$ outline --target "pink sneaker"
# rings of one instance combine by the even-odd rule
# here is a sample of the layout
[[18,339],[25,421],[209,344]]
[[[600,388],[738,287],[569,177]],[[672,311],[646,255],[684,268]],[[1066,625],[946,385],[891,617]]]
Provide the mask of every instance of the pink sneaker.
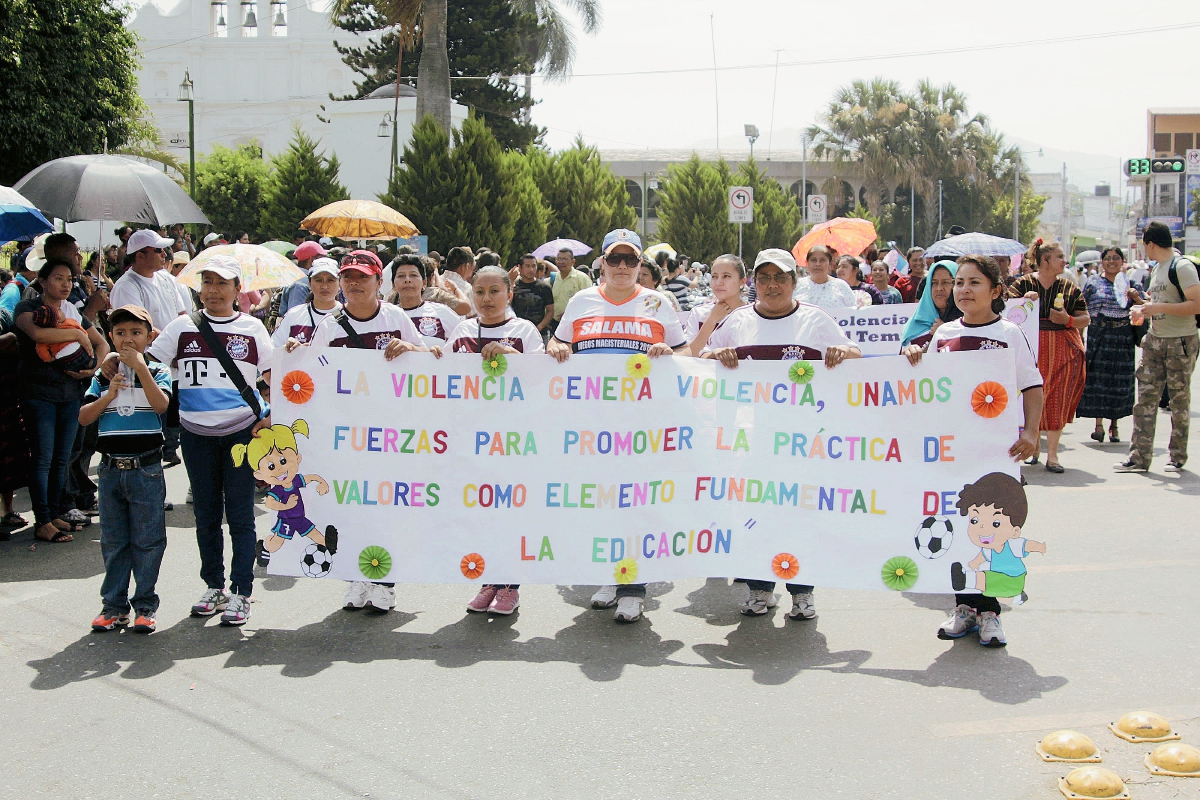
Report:
[[502,588],[495,591],[495,596],[487,610],[491,613],[501,615],[510,615],[519,608],[519,593],[517,589]]
[[467,611],[480,613],[488,611],[489,607],[497,593],[496,586],[484,585],[477,595],[467,605]]

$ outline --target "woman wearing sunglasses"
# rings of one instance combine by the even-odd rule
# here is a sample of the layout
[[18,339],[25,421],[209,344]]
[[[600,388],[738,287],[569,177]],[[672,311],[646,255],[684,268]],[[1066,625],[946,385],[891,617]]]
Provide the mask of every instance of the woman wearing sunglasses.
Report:
[[[634,231],[618,228],[604,237],[602,266],[603,286],[584,289],[572,296],[546,351],[562,364],[573,354],[643,353],[652,358],[679,352],[687,353],[686,342],[677,314],[662,293],[639,286],[638,279],[642,251],[640,238]],[[620,586],[604,586],[591,598],[592,607],[598,609],[616,607],[615,621],[631,623],[641,618],[646,594],[645,584],[624,584]]]

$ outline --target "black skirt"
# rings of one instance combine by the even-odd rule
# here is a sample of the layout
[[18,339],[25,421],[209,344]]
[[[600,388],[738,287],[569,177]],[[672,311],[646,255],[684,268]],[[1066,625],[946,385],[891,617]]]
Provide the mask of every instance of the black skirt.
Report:
[[1095,316],[1087,330],[1087,348],[1086,355],[1087,371],[1084,392],[1076,413],[1079,417],[1117,420],[1131,415],[1136,395],[1136,372],[1135,348],[1132,328],[1127,320]]

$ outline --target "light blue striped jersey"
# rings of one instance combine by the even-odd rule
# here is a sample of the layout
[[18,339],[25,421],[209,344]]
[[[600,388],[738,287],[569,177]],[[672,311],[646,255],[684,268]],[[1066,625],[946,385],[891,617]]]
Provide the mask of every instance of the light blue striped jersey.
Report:
[[[162,445],[162,429],[159,415],[152,409],[140,380],[135,373],[132,390],[124,390],[103,411],[98,421],[97,449],[102,453],[121,455],[135,455],[155,449]],[[147,360],[149,370],[159,388],[169,397],[172,389],[171,373],[167,367],[155,361]],[[109,382],[97,373],[86,393],[85,402],[89,403],[98,399],[108,390]]]

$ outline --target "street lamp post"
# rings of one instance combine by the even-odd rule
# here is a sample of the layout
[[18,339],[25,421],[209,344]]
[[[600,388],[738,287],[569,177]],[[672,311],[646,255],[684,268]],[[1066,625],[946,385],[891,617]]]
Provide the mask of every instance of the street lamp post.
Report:
[[759,137],[759,131],[756,125],[752,124],[744,124],[744,135],[748,138],[750,145],[750,158],[753,159],[753,148],[756,141]]
[[800,196],[801,200],[802,224],[802,236],[807,233],[807,219],[808,215],[807,200],[807,149],[809,142],[809,137],[807,133],[801,134],[802,152],[802,175]]
[[194,124],[194,85],[190,77],[190,69],[185,69],[185,76],[179,87],[179,101],[188,103],[189,143],[189,194],[194,200],[195,196],[195,147]]

